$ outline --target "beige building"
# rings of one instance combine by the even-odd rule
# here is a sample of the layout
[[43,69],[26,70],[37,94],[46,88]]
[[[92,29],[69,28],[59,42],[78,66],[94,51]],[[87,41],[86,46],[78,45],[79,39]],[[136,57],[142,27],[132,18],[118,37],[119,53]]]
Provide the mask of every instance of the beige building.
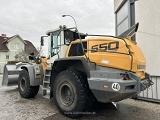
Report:
[[139,26],[138,31],[134,37],[133,39],[136,40],[136,41],[142,50],[146,58],[147,65],[146,67],[146,71],[150,74],[154,84],[151,88],[145,91],[139,95],[139,98],[157,101],[160,101],[160,62],[159,64],[160,58],[160,53],[159,49],[160,41],[160,26],[159,22],[160,18],[160,0],[114,0],[114,9],[116,22],[116,35],[119,35],[133,25],[138,22],[139,22]]
[[33,53],[38,54],[38,52],[34,46],[31,42],[27,40],[23,40],[19,35],[11,36],[13,37],[8,37],[4,34],[3,33],[1,37],[0,35],[0,73],[3,73],[3,69],[4,65],[8,62],[7,61],[19,60],[20,58],[18,56],[21,50],[21,52],[23,51],[28,54],[31,52],[35,52]]

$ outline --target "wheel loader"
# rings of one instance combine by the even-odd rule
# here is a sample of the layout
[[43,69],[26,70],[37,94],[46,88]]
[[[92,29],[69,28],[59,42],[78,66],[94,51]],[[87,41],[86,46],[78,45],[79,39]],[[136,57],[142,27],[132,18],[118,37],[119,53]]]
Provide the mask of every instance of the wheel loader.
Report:
[[92,111],[92,106],[94,105],[94,101],[96,101],[104,103],[117,102],[122,100],[133,96],[150,87],[153,83],[150,78],[149,74],[145,72],[146,64],[145,58],[141,50],[135,41],[131,40],[131,36],[135,34],[138,28],[138,23],[133,26],[122,34],[118,36],[98,35],[92,35],[81,33],[79,33],[76,27],[70,28],[65,27],[67,26],[61,26],[57,29],[48,31],[46,32],[46,36],[41,36],[41,46],[44,46],[44,38],[47,37],[49,46],[48,47],[48,57],[49,61],[47,64],[47,58],[38,58],[33,54],[29,56],[29,59],[35,62],[27,62],[9,63],[5,65],[3,78],[2,85],[8,85],[6,86],[14,85],[18,85],[18,89],[21,97],[26,98],[31,98],[36,96],[39,90],[40,85],[43,90],[43,95],[48,95],[53,98],[56,105],[59,111],[64,115],[68,117],[75,118],[79,117],[89,111]]

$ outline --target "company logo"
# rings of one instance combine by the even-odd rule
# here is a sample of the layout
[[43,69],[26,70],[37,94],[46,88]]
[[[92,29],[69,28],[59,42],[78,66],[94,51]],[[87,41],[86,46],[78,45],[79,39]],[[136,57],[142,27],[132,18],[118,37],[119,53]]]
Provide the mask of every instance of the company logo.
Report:
[[102,59],[101,62],[101,63],[108,64],[109,64],[109,60]]

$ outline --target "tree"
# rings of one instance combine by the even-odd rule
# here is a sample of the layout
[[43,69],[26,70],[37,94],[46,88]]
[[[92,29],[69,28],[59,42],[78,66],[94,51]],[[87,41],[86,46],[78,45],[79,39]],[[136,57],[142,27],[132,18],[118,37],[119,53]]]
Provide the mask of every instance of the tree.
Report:
[[15,56],[14,56],[16,61],[27,61],[28,63],[29,59],[29,54],[27,53],[23,50],[19,50],[16,54]]
[[37,47],[37,50],[40,56],[42,56],[43,52],[42,47]]

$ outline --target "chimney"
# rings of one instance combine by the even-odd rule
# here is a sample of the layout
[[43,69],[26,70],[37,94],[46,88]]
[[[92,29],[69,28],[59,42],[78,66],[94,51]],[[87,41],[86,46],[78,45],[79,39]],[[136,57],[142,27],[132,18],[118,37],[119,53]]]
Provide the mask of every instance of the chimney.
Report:
[[6,34],[1,34],[2,37],[6,37]]

